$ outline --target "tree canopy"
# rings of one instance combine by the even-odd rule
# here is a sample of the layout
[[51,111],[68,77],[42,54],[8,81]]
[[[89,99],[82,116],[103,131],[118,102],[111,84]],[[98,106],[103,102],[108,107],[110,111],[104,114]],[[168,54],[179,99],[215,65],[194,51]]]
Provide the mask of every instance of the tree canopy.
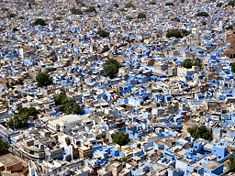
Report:
[[61,93],[55,96],[55,104],[61,107],[62,112],[66,114],[81,114],[82,110],[82,109],[79,104],[78,105],[75,98],[68,98],[64,92],[62,93]]
[[176,38],[183,38],[183,37],[188,35],[191,33],[189,31],[181,29],[169,29],[166,34],[166,37],[169,38],[175,37]]
[[105,76],[108,76],[112,79],[116,77],[118,73],[119,69],[121,66],[119,62],[117,60],[113,59],[110,59],[106,61],[104,65],[104,72]]
[[94,6],[89,6],[87,10],[85,11],[88,12],[96,12],[96,10]]
[[35,20],[33,24],[34,24],[34,26],[40,25],[43,26],[47,25],[44,19],[39,18]]
[[229,159],[230,163],[229,161],[229,170],[231,171],[235,171],[235,157],[233,154]]
[[33,107],[27,108],[22,108],[22,107],[18,109],[18,113],[14,115],[14,117],[10,119],[7,123],[7,127],[8,126],[13,129],[18,129],[23,128],[28,126],[28,121],[30,118],[31,117],[35,119],[37,116],[39,112],[37,111],[39,110],[35,110],[37,109]]
[[166,6],[174,6],[174,3],[170,2],[166,2],[165,5]]
[[228,2],[228,6],[230,6],[235,7],[235,0],[231,0]]
[[42,87],[50,85],[53,83],[52,79],[47,72],[40,72],[36,77],[37,85],[40,87]]
[[189,69],[193,67],[191,66],[199,66],[201,69],[201,66],[202,64],[200,59],[198,58],[194,58],[196,59],[186,59],[182,62],[181,66],[182,64],[182,67]]
[[113,138],[113,142],[121,146],[128,144],[128,143],[130,140],[129,139],[129,135],[126,133],[120,132],[118,132],[114,134],[112,138]]
[[199,12],[195,15],[198,17],[208,17],[210,15],[206,12]]
[[9,147],[9,145],[7,141],[3,139],[2,138],[1,136],[0,139],[0,155],[6,154]]
[[139,13],[137,17],[140,19],[146,19],[146,14],[144,13]]
[[125,4],[125,8],[131,8],[135,9],[135,5],[133,3],[129,2]]
[[209,129],[204,126],[193,126],[195,127],[188,128],[188,131],[192,137],[196,139],[198,138],[202,138],[208,140],[210,140],[210,142],[213,138],[212,134],[212,130]]
[[235,73],[235,62],[230,64],[232,72]]
[[156,1],[155,0],[151,0],[153,1],[150,1],[151,6],[152,5],[156,5]]
[[71,13],[75,15],[82,15],[83,14],[82,10],[74,7],[70,9]]
[[98,36],[105,38],[109,36],[109,32],[108,32],[103,29],[99,28],[98,32],[96,33],[100,35]]

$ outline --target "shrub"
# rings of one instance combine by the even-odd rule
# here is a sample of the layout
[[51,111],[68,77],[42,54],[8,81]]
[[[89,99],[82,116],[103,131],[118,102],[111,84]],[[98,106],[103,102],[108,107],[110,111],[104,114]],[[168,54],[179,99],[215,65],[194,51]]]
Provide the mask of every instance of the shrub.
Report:
[[154,0],[149,3],[152,5],[156,5],[156,0],[155,2]]
[[112,138],[113,138],[113,142],[121,146],[128,144],[128,143],[130,140],[129,139],[129,135],[126,133],[120,132],[116,132],[118,133],[114,134]]

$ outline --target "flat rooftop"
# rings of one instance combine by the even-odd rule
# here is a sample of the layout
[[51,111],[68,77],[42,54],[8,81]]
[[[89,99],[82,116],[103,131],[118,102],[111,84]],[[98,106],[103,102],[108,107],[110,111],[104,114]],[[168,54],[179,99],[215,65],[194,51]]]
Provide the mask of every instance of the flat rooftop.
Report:
[[5,166],[7,167],[12,166],[14,165],[22,162],[22,160],[12,154],[8,153],[10,154],[7,154],[0,156],[0,163],[1,163]]

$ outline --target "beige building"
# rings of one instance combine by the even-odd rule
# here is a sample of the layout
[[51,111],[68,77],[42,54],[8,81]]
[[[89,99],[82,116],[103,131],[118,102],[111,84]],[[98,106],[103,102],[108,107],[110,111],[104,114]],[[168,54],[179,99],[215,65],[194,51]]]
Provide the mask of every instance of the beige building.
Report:
[[[92,122],[90,121],[89,116],[89,115],[65,115],[67,116],[60,117],[54,120],[50,120],[48,123],[48,127],[52,130],[57,132],[61,132],[66,133],[66,134],[71,133],[71,129],[77,126],[84,125],[85,125]],[[85,122],[86,124],[83,123]]]

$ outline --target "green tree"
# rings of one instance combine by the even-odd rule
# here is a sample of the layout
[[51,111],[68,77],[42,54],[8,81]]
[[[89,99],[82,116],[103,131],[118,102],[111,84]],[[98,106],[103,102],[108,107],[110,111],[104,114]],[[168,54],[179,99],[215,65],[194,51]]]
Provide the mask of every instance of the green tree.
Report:
[[235,0],[231,0],[228,2],[228,6],[230,6],[235,7]]
[[75,98],[68,98],[65,93],[61,93],[58,95],[56,95],[54,100],[56,105],[60,106],[62,110],[63,113],[68,114],[81,114],[82,110],[82,109],[79,104],[78,105]]
[[35,20],[33,24],[34,24],[34,26],[40,25],[43,26],[47,25],[44,19],[39,18]]
[[175,17],[171,19],[171,21],[180,22],[180,19],[177,17]]
[[235,62],[230,64],[232,72],[235,73]]
[[178,38],[182,38],[183,36],[180,30],[178,29],[171,29],[167,31],[166,37],[169,38],[173,37]]
[[13,32],[17,32],[18,30],[15,26],[12,30]]
[[199,58],[195,58],[194,60],[193,58],[192,64],[193,66],[197,66],[201,68],[202,67],[202,63],[200,59]]
[[201,68],[202,64],[200,59],[198,58],[192,60],[190,59],[186,59],[182,62],[181,66],[188,69],[192,68],[192,66],[197,66]]
[[204,126],[193,126],[195,127],[188,128],[188,131],[192,137],[196,139],[198,138],[202,138],[206,140],[210,140],[211,141],[213,139],[212,134],[212,130],[207,128]]
[[134,18],[130,16],[126,16],[126,19],[130,21]]
[[68,99],[68,101],[63,105],[63,109],[62,107],[64,113],[68,115],[69,114],[81,114],[81,107],[76,103],[76,99]]
[[166,2],[165,5],[166,6],[174,6],[174,3],[170,2]]
[[114,5],[115,8],[118,8],[119,6],[116,2]]
[[134,3],[133,5],[131,2],[129,2],[125,4],[125,8],[131,8],[135,9]]
[[7,141],[3,139],[2,138],[1,136],[0,139],[0,155],[6,154],[8,151],[9,145]]
[[34,107],[27,108],[25,107],[21,107],[18,109],[18,113],[24,116],[28,117],[32,117],[36,118],[39,113],[39,111]]
[[103,29],[99,28],[98,32],[96,33],[100,35],[98,36],[105,38],[109,36],[109,32],[108,32]]
[[113,138],[113,142],[121,146],[128,144],[128,143],[130,140],[129,139],[129,135],[126,133],[120,132],[116,132],[118,133],[114,134],[112,138]]
[[34,119],[36,118],[39,112],[35,109],[37,108],[32,107],[28,108],[22,108],[22,107],[18,109],[18,113],[14,115],[15,116],[5,123],[8,124],[6,125],[13,129],[18,129],[23,128],[28,126],[28,120],[32,117]]
[[74,7],[71,9],[70,8],[71,13],[75,15],[82,15],[83,14],[82,10]]
[[42,87],[50,85],[53,83],[52,79],[49,75],[48,72],[40,72],[36,77],[37,85],[40,87]]
[[206,12],[199,12],[195,15],[198,17],[209,17],[209,14]]
[[109,76],[111,79],[115,78],[118,73],[119,69],[121,66],[119,62],[117,60],[113,59],[109,59],[109,61],[108,59],[104,65],[104,72],[105,76]]
[[235,157],[233,154],[229,159],[230,163],[229,161],[229,169],[231,172],[235,171]]
[[63,92],[55,96],[54,102],[55,100],[55,105],[62,105],[66,103],[67,103],[68,99],[65,93],[66,92]]
[[146,14],[144,13],[139,13],[137,17],[137,18],[142,19],[146,19]]
[[16,17],[16,14],[14,13],[8,13],[7,17],[8,15],[8,18],[12,18]]
[[222,4],[224,3],[220,2],[218,3],[217,3],[216,7],[222,7],[224,5]]
[[169,29],[168,31],[167,29],[166,37],[169,38],[175,37],[176,38],[184,38],[182,37],[186,36],[190,34],[190,32],[186,30],[174,29]]
[[87,6],[86,5],[83,1],[84,0],[76,0],[77,5],[79,5],[83,7]]
[[96,12],[96,10],[94,6],[89,6],[87,10],[85,11],[88,12]]
[[230,24],[232,25],[226,25],[225,24],[224,29],[229,30],[233,30],[234,27],[232,26],[235,26],[235,24]]
[[190,32],[184,29],[182,29],[181,32],[183,36],[186,36],[190,34]]

